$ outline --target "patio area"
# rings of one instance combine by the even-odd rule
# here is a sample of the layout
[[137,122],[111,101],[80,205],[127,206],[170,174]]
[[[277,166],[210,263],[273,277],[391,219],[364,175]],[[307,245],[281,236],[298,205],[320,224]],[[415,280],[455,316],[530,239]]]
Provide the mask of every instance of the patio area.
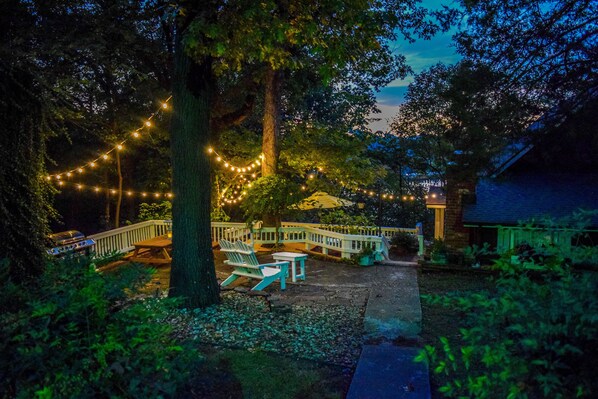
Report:
[[[310,254],[305,263],[306,273],[306,281],[299,280],[294,284],[289,276],[286,280],[287,288],[281,291],[279,282],[274,282],[262,291],[249,291],[255,284],[255,280],[240,278],[227,287],[221,287],[222,291],[234,291],[254,296],[266,296],[271,306],[300,305],[311,305],[316,304],[361,307],[365,306],[370,288],[383,282],[388,283],[394,279],[399,283],[400,274],[390,276],[390,281],[387,269],[393,266],[383,265],[377,265],[366,267],[316,258]],[[155,266],[156,272],[147,288],[147,293],[158,293],[168,289],[170,282],[170,264]],[[224,253],[215,248],[214,257],[217,279],[220,284],[233,272],[233,268],[223,262],[227,259]],[[275,252],[299,252],[300,245],[288,244],[282,248],[278,248]],[[260,261],[265,263],[273,260],[271,252],[258,251],[257,256]],[[113,269],[129,262],[119,261],[104,267],[101,271]],[[407,261],[415,261],[416,256],[409,256],[396,260]]]

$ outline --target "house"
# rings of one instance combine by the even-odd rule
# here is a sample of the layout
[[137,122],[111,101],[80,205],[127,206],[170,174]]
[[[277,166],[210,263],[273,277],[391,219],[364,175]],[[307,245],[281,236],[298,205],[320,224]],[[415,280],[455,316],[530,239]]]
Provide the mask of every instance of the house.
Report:
[[[550,130],[540,129],[537,124],[529,128],[538,132],[528,144],[519,143],[511,145],[497,161],[493,172],[473,183],[461,182],[450,184],[444,202],[437,200],[443,197],[428,195],[427,206],[435,209],[438,218],[440,208],[444,213],[444,231],[435,234],[442,235],[450,248],[457,250],[473,244],[480,245],[488,241],[500,254],[522,243],[531,243],[545,239],[564,245],[572,245],[572,230],[548,228],[551,222],[571,215],[580,209],[593,210],[598,208],[598,100]],[[598,245],[598,216],[594,216],[587,227],[587,242]],[[436,228],[442,225],[437,219]],[[528,223],[533,221],[533,227]]]

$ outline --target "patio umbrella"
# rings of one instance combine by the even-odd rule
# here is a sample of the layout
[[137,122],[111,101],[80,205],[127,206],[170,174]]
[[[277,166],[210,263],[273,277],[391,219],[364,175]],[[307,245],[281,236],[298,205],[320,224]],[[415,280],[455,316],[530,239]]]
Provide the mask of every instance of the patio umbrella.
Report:
[[348,200],[339,198],[331,195],[325,192],[316,192],[311,195],[299,203],[296,207],[301,210],[322,209],[327,209],[339,207],[345,207],[354,205],[354,203]]

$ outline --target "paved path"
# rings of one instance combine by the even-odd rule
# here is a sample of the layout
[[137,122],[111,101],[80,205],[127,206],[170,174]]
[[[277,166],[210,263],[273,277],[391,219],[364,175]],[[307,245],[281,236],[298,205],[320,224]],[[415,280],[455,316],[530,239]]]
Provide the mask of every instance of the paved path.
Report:
[[364,344],[348,394],[346,399],[381,399],[408,398],[419,399],[430,398],[429,374],[426,365],[412,361],[420,349],[413,346],[400,346],[410,342],[416,342],[421,328],[421,308],[416,270],[412,263],[405,266],[405,262],[386,262],[386,264],[374,267],[376,277],[372,282],[371,289],[364,316]]

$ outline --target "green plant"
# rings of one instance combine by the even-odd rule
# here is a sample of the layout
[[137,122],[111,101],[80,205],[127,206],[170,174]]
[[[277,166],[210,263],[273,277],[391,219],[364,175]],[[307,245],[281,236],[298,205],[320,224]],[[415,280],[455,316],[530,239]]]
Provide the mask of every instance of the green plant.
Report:
[[210,217],[211,221],[216,222],[226,222],[230,221],[230,218],[221,207],[217,207],[212,210]]
[[447,253],[447,248],[443,240],[441,239],[434,239],[434,240],[430,248],[430,253],[433,257],[436,254],[442,255],[446,255]]
[[149,203],[141,203],[139,206],[139,211],[138,218],[140,221],[153,220],[172,220],[172,203],[169,201],[161,201],[163,202]]
[[527,258],[519,264],[513,265],[508,254],[499,259],[495,267],[501,272],[495,281],[496,293],[484,291],[466,295],[455,293],[448,295],[423,297],[426,302],[460,310],[466,316],[460,341],[451,341],[441,336],[439,346],[427,345],[416,360],[428,360],[434,373],[445,376],[445,384],[438,389],[448,397],[505,398],[553,398],[594,397],[598,391],[598,382],[594,377],[595,359],[598,355],[595,339],[598,333],[598,275],[594,272],[578,271],[571,267],[572,259],[563,255],[572,253],[567,245],[538,245],[526,247]]
[[416,236],[410,233],[400,231],[394,235],[390,241],[391,245],[395,246],[396,248],[408,253],[416,253],[419,248],[419,244]]
[[[141,267],[122,267],[112,274],[98,274],[89,259],[81,257],[49,261],[35,285],[19,286],[22,300],[18,306],[3,307],[0,317],[0,374],[6,397],[28,398],[33,397],[118,397],[139,398],[172,396],[186,380],[198,356],[194,350],[182,346],[173,339],[173,327],[169,321],[175,313],[176,300],[168,299],[133,297],[150,278],[151,272]],[[14,284],[5,281],[0,289],[13,290]]]
[[481,248],[478,245],[474,244],[471,246],[466,247],[463,251],[463,255],[466,261],[471,264],[479,264],[484,256],[493,254],[493,252],[490,248],[490,243],[484,242]]
[[278,230],[280,226],[282,216],[286,215],[292,212],[291,206],[298,202],[301,198],[298,185],[279,175],[274,175],[263,177],[255,181],[247,193],[246,199],[242,202],[241,207],[244,211],[244,215],[246,222],[250,225],[267,217],[273,217],[276,229],[276,239],[278,242]]
[[320,223],[328,226],[332,230],[345,230],[342,228],[348,228],[348,233],[353,234],[358,232],[358,227],[373,226],[371,219],[363,215],[351,215],[341,209],[328,210],[330,211],[320,213],[319,217],[320,219]]

